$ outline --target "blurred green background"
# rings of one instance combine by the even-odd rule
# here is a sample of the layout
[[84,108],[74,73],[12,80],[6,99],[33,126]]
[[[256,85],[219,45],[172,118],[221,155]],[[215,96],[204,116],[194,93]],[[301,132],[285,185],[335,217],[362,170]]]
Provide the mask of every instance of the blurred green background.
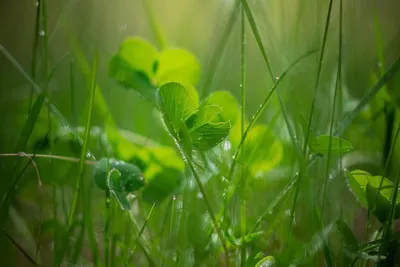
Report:
[[[48,31],[40,33],[38,41],[38,61],[36,66],[32,67],[36,12],[36,2],[23,0],[0,0],[0,44],[18,63],[26,74],[32,78],[33,67],[36,73],[35,82],[41,87],[45,87],[44,66],[44,35],[49,39],[49,64],[54,72],[52,80],[48,86],[51,92],[51,101],[72,126],[84,125],[89,94],[82,69],[81,51],[90,66],[95,50],[99,52],[98,84],[117,126],[150,138],[163,144],[173,144],[153,108],[134,92],[122,88],[108,76],[108,62],[125,38],[131,36],[140,36],[154,44],[156,40],[148,12],[150,6],[169,46],[181,47],[195,53],[202,66],[202,78],[197,88],[202,97],[214,90],[228,90],[239,99],[240,93],[240,25],[238,18],[226,42],[218,66],[212,65],[214,54],[218,48],[235,6],[234,0],[112,0],[48,0]],[[343,66],[342,87],[345,97],[338,110],[337,120],[355,104],[400,55],[400,0],[353,0],[343,2]],[[329,1],[313,0],[249,0],[256,22],[276,78],[296,59],[310,50],[320,49]],[[0,153],[19,152],[13,151],[27,114],[27,105],[31,92],[31,85],[23,76],[17,66],[8,59],[4,53],[0,53]],[[337,68],[339,21],[339,1],[333,1],[333,6],[312,128],[318,134],[327,134],[328,130]],[[279,88],[292,122],[296,124],[298,114],[308,117],[316,76],[319,53],[315,53],[299,64],[287,77]],[[249,119],[257,109],[273,84],[249,26],[247,26],[248,51],[247,90],[247,105],[246,114]],[[361,153],[363,163],[373,165],[370,169],[376,170],[383,149],[385,124],[379,119],[371,128],[354,126],[346,136]],[[260,122],[269,123],[280,109],[278,99],[274,96],[264,112]],[[279,117],[273,131],[286,145],[290,143],[282,116]],[[400,75],[397,74],[388,87],[388,91],[396,102],[400,96]],[[288,165],[291,171],[297,168],[291,165],[293,149],[285,147],[284,167]],[[104,114],[95,111],[92,125],[104,125]],[[318,183],[322,181],[322,171],[315,171]],[[51,177],[53,170],[47,170],[42,177]],[[262,195],[266,183],[254,194]],[[364,123],[372,117],[366,115],[359,120]],[[271,194],[266,194],[265,201],[273,199]],[[301,132],[296,125],[297,134],[301,137]],[[351,197],[339,195],[347,201]],[[300,226],[298,230],[300,237],[303,230]],[[2,160],[0,168],[8,163]],[[71,72],[75,80],[71,85]],[[332,190],[333,197],[339,191]],[[76,94],[71,96],[71,87]],[[324,170],[322,163],[318,170]],[[346,214],[354,212],[349,208]],[[400,151],[397,147],[396,158]]]

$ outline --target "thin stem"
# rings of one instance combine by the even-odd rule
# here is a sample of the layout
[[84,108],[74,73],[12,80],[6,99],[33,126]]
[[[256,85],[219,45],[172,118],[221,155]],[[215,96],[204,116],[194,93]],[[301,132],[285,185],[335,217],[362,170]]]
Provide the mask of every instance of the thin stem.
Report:
[[[31,74],[32,80],[35,80],[36,76],[37,53],[38,47],[38,42],[40,30],[40,26],[41,6],[41,0],[38,0],[36,6],[36,15],[35,28],[35,32],[33,48],[32,56],[31,69]],[[31,86],[29,102],[29,110],[31,109],[33,101],[33,96],[35,91],[33,86]]]
[[218,67],[222,57],[225,48],[234,27],[236,19],[240,9],[240,1],[242,0],[237,0],[234,8],[229,19],[226,27],[223,32],[221,37],[218,42],[215,49],[212,53],[210,63],[208,64],[207,71],[205,78],[204,88],[201,92],[202,96],[206,97],[210,92],[212,88],[213,83],[215,79],[214,78],[216,74],[217,67]]
[[[279,80],[274,84],[266,97],[251,119],[248,126],[244,132],[237,149],[234,154],[232,162],[227,178],[230,180],[232,179],[233,175],[241,148],[244,143],[246,139],[248,134],[257,121],[261,114],[264,110],[269,102],[270,99],[278,86],[285,78],[290,71],[299,63],[304,59],[308,57],[319,50],[311,50],[306,53],[290,64],[288,68],[281,75]],[[231,200],[235,192],[239,185],[240,180],[237,180],[232,183],[232,185],[228,191],[226,199],[226,203],[223,209],[220,214],[220,217],[224,215],[226,207]]]
[[70,228],[73,223],[75,215],[75,212],[77,205],[80,190],[81,180],[83,179],[83,175],[84,171],[85,161],[87,154],[88,141],[90,133],[90,129],[92,113],[95,94],[96,90],[97,69],[98,59],[98,55],[96,51],[93,60],[93,65],[92,80],[90,85],[91,87],[89,104],[85,130],[83,144],[81,152],[79,165],[80,173],[76,183],[75,188],[71,209],[68,221],[68,228]]
[[[150,210],[148,215],[145,220],[145,221],[142,226],[137,236],[137,238],[134,246],[132,250],[131,255],[133,255],[134,251],[135,251],[138,244],[139,244],[139,240],[143,233],[152,214],[155,206],[155,204],[154,202]],[[129,263],[129,260],[128,261]]]
[[151,2],[150,0],[143,0],[144,7],[150,24],[157,43],[157,46],[162,50],[166,48],[166,42],[165,37],[157,20],[152,7]]
[[[245,11],[242,5],[241,18],[241,83],[240,88],[241,86],[241,139],[244,135],[245,122],[246,92],[246,50],[246,34],[245,15]],[[241,206],[240,210],[241,216],[240,215],[241,221],[241,266],[243,267],[245,265],[246,257],[246,246],[245,242],[246,232],[246,208],[245,189],[246,183],[244,173],[244,160],[245,156],[244,152],[244,143],[241,147],[241,182],[242,186],[241,191]]]
[[225,254],[225,258],[226,266],[229,266],[229,255],[227,246],[225,238],[219,225],[216,217],[213,211],[212,207],[205,190],[202,184],[199,176],[194,167],[192,162],[190,158],[185,150],[182,150],[187,163],[194,177],[198,187],[201,193],[207,209],[213,224],[215,231],[216,231],[224,250]]
[[[0,154],[0,157],[30,157],[52,159],[64,161],[79,163],[81,159],[77,158],[64,156],[58,155],[38,154],[28,154],[24,152],[20,152],[18,153],[4,153]],[[90,160],[84,160],[85,164],[90,165],[95,165],[96,163],[96,161]]]
[[332,138],[335,118],[336,108],[336,103],[338,94],[340,87],[341,76],[342,64],[342,0],[340,0],[339,23],[339,38],[338,50],[339,48],[338,57],[338,65],[334,95],[332,106],[331,123],[330,121],[329,136],[328,151],[326,167],[325,173],[325,177],[323,193],[322,201],[321,216],[321,222],[323,222],[323,217],[325,206],[329,175],[331,156],[332,142]]
[[314,112],[316,100],[318,89],[322,67],[327,37],[328,32],[331,13],[333,0],[330,0],[326,19],[324,33],[322,43],[320,56],[319,61],[314,89],[312,101],[311,106],[310,113],[308,121],[308,126],[304,142],[303,151],[303,152],[306,157],[307,150],[307,146],[310,133],[312,120]]

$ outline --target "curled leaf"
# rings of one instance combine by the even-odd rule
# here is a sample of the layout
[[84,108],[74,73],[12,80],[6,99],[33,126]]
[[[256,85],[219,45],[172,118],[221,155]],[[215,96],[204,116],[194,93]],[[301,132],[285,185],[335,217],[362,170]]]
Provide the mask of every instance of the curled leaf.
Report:
[[[349,142],[334,136],[322,135],[317,137],[311,142],[310,147],[311,150],[316,153],[324,154],[328,154],[330,150],[331,155],[341,155],[352,151],[353,147]],[[328,146],[331,141],[331,147]]]

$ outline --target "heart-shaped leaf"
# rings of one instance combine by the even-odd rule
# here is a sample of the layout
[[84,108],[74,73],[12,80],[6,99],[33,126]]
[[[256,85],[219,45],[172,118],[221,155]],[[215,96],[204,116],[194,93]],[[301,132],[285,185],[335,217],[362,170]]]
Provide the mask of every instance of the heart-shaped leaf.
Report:
[[208,105],[202,107],[195,113],[190,116],[186,121],[186,125],[190,131],[192,131],[208,123],[214,122],[218,122],[217,119],[218,115],[222,113],[222,108],[216,105]]
[[[384,222],[387,218],[390,208],[391,196],[394,189],[394,185],[391,181],[384,177],[380,176],[373,176],[367,172],[362,170],[357,170],[351,171],[346,170],[346,175],[350,189],[361,204],[365,207],[370,209],[377,217],[380,221]],[[398,205],[400,200],[400,196],[398,196],[396,202],[396,207],[395,218],[400,218],[400,205]]]
[[330,151],[332,155],[341,155],[349,152],[353,150],[353,147],[349,142],[334,136],[331,137],[327,135],[322,135],[317,137],[311,142],[310,147],[311,150],[316,153],[324,154],[328,154],[329,152],[329,146],[330,138],[332,139],[331,142],[331,146]]
[[181,127],[182,122],[186,121],[187,118],[196,111],[198,104],[198,96],[196,91],[187,88],[180,84],[175,82],[171,82],[163,85],[159,89],[159,103],[160,109],[163,114],[165,123],[170,131],[174,134],[178,134]]
[[117,54],[112,57],[109,67],[109,75],[118,81],[124,87],[135,90],[145,98],[155,105],[156,88],[152,83],[152,79],[154,75],[153,70],[153,66],[155,63],[158,56],[157,50],[148,42],[140,38],[135,37],[126,39],[121,45]]
[[165,50],[161,52],[158,58],[157,68],[156,73],[155,79],[159,87],[167,83],[172,82],[176,82],[182,84],[187,87],[191,86],[195,86],[198,82],[200,78],[201,68],[197,58],[191,53],[183,49],[177,48],[171,48]]
[[210,149],[214,147],[225,139],[228,135],[231,127],[229,122],[219,122],[217,123],[208,123],[190,132],[190,133],[194,148],[200,151],[205,151]]
[[153,71],[154,65],[158,57],[158,52],[156,48],[151,44],[145,40],[139,37],[132,37],[123,41],[120,46],[117,56],[122,60],[129,66],[136,71],[141,72],[151,79],[155,76]]
[[206,106],[215,105],[219,106],[222,110],[221,117],[221,121],[230,121],[231,125],[233,125],[236,121],[239,114],[239,106],[237,101],[235,97],[228,91],[216,91],[212,93],[208,96],[208,98],[204,101],[203,105]]

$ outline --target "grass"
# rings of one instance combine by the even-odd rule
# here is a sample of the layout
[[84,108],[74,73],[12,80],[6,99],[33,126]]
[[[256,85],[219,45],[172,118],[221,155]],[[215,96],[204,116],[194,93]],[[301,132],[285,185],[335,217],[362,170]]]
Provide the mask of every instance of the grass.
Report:
[[[371,9],[359,7],[374,32],[375,42],[362,43],[380,64],[377,68],[361,68],[363,58],[359,56],[360,72],[370,80],[357,80],[357,84],[368,86],[368,90],[358,91],[352,86],[351,55],[346,44],[357,41],[350,31],[354,8],[341,0],[303,3],[238,1],[219,3],[212,7],[201,3],[192,10],[179,1],[167,7],[156,1],[134,1],[122,9],[109,3],[107,15],[115,9],[135,18],[135,23],[149,27],[134,26],[128,33],[153,38],[156,45],[139,43],[125,58],[118,53],[117,77],[109,72],[110,56],[96,51],[117,51],[118,42],[93,38],[96,32],[81,32],[85,17],[72,21],[69,15],[82,11],[78,9],[65,10],[56,18],[64,27],[56,31],[53,27],[53,3],[42,0],[37,5],[33,30],[32,57],[22,63],[20,57],[9,52],[10,46],[0,43],[1,54],[18,74],[9,73],[28,84],[27,93],[16,99],[5,99],[1,125],[8,126],[1,134],[0,162],[1,180],[1,254],[11,266],[23,266],[25,261],[33,265],[53,266],[74,265],[113,266],[260,266],[264,260],[272,266],[396,266],[399,255],[396,225],[399,217],[398,192],[400,172],[395,164],[400,154],[397,139],[400,131],[397,90],[399,77],[400,55],[384,49],[394,41],[377,2]],[[203,29],[193,47],[168,58],[178,39],[174,29],[180,20],[205,10],[210,17],[200,22]],[[213,9],[228,8],[226,25],[220,25],[220,37],[205,47],[203,38],[218,22]],[[148,100],[138,97],[135,86],[144,86],[156,95],[157,105],[151,105]],[[345,174],[357,169],[369,171],[367,191],[360,178],[352,180]],[[105,186],[100,186],[96,176],[102,157],[109,160],[104,172]],[[238,101],[214,98],[212,93],[222,88]],[[103,9],[94,6],[91,11],[93,22],[108,31],[95,14]],[[189,36],[193,24],[179,26],[179,36]],[[149,46],[157,47],[157,59],[147,63]],[[27,227],[36,243],[31,248],[22,233]],[[10,209],[16,210],[24,225],[8,214]],[[345,140],[353,147],[345,151],[340,140]],[[129,58],[136,50],[143,51],[137,58]],[[57,44],[58,33],[66,39]],[[197,65],[205,73],[202,78],[197,70]],[[377,186],[373,179],[382,175]],[[165,94],[166,85],[171,91],[170,96]],[[111,159],[120,160],[114,166]],[[299,118],[306,114],[305,122]]]

